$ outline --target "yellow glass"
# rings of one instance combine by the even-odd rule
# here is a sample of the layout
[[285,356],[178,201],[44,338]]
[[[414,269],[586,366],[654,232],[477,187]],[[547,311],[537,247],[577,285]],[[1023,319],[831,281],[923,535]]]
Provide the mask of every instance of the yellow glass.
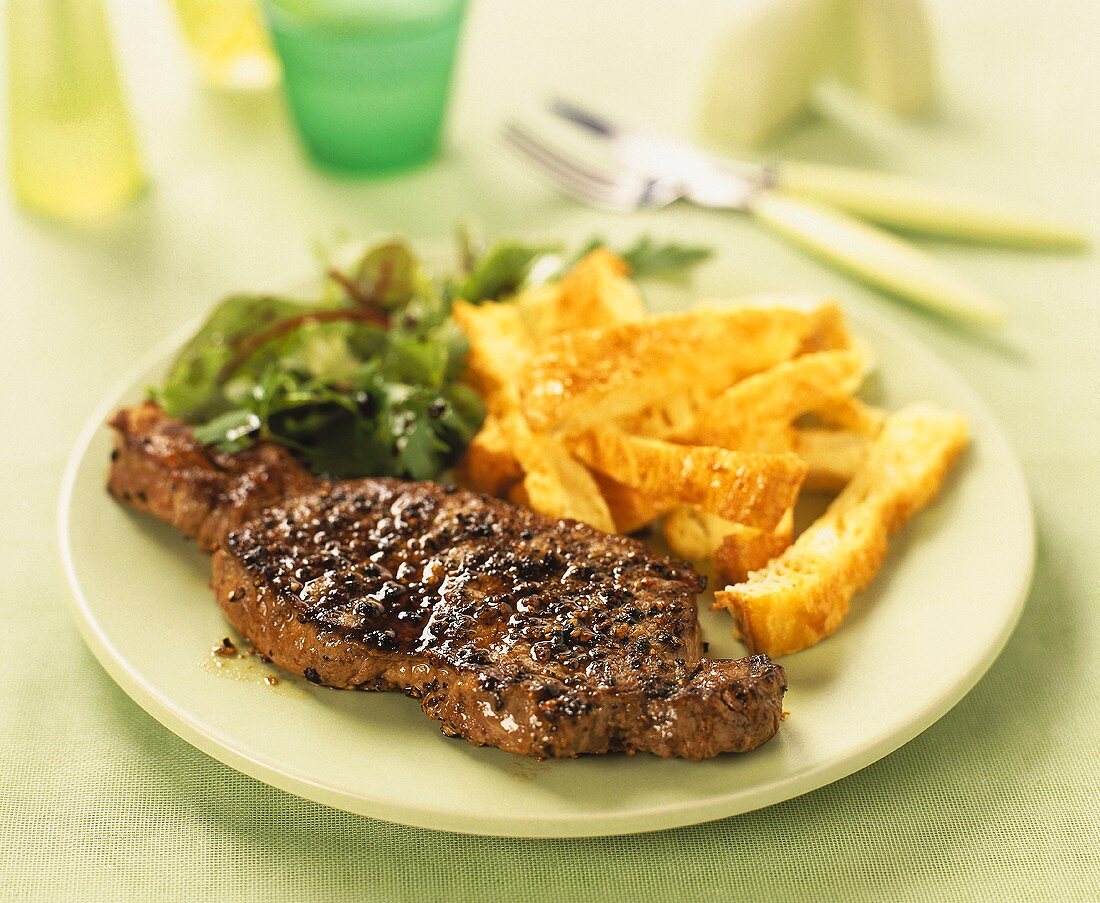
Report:
[[209,87],[235,89],[259,89],[272,87],[279,80],[279,66],[260,18],[256,0],[174,0],[174,5],[182,28],[197,62],[202,79]]
[[146,186],[146,180],[118,73],[101,0],[8,0],[6,21],[9,110],[10,174],[18,201],[26,208],[53,218],[80,219],[105,214],[124,206]]

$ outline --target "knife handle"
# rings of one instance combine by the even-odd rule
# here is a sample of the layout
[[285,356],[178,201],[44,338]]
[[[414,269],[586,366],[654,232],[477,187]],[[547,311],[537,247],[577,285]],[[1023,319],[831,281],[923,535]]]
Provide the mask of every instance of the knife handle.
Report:
[[940,313],[989,325],[998,325],[1005,319],[1000,306],[987,295],[911,244],[844,214],[808,201],[799,200],[774,192],[764,191],[756,195],[749,206],[749,212],[774,231],[818,256],[873,285]]
[[1081,249],[1088,245],[1089,238],[1079,231],[1045,218],[1028,214],[994,202],[976,199],[950,189],[884,173],[797,161],[787,161],[776,165],[773,176],[775,187],[780,191],[836,208],[889,227],[970,241],[1020,247],[1065,250]]

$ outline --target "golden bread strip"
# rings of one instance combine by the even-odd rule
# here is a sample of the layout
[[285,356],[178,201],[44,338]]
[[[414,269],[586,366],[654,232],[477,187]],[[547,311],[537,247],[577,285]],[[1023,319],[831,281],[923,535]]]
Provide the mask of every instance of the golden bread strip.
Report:
[[889,416],[865,463],[820,519],[807,528],[785,552],[741,582],[716,593],[716,606],[730,610],[746,643],[754,651],[777,657],[799,651],[833,633],[842,623],[855,593],[865,588],[876,574],[886,554],[888,537],[934,497],[952,464],[967,444],[967,426],[960,414],[917,403]]
[[681,505],[667,514],[661,526],[672,553],[696,563],[713,559],[717,576],[723,585],[740,581],[751,571],[762,567],[791,544],[793,529],[793,511],[789,508],[774,531],[760,530],[732,522],[692,506]]
[[601,328],[572,330],[549,337],[529,360],[519,384],[520,403],[533,429],[540,431],[568,428],[574,430],[605,424],[687,390],[710,389],[718,392],[743,375],[761,370],[794,356],[810,327],[810,314],[784,309],[739,308],[728,310],[704,310],[650,317],[642,321],[620,323]]
[[456,322],[466,335],[469,345],[466,363],[466,380],[479,395],[489,411],[499,413],[512,409],[518,404],[515,388],[516,374],[522,370],[532,350],[530,339],[514,305],[491,303],[475,305],[458,300],[453,307],[453,315]]
[[750,376],[732,385],[705,406],[699,419],[686,434],[677,437],[678,441],[737,449],[756,448],[758,434],[774,432],[776,425],[787,425],[806,413],[832,400],[848,396],[857,389],[863,377],[864,363],[861,355],[852,351],[826,351],[802,355]]
[[843,309],[837,302],[819,294],[792,292],[755,293],[741,298],[739,304],[747,306],[788,308],[809,311],[809,326],[797,355],[823,351],[852,349],[856,344],[848,329]]
[[592,471],[592,475],[611,513],[617,533],[632,533],[643,528],[656,520],[670,508],[672,504],[669,500],[657,500],[638,491],[598,471]]
[[764,531],[738,525],[723,538],[713,554],[714,566],[719,581],[725,585],[742,581],[752,572],[765,566],[789,547],[793,536],[793,509],[789,509],[774,531]]
[[873,438],[879,434],[886,417],[886,412],[879,408],[869,405],[854,397],[837,396],[826,400],[814,408],[813,413],[822,424],[840,430],[847,430]]
[[864,464],[873,441],[858,432],[812,428],[795,430],[792,450],[807,463],[808,471],[803,489],[810,491],[838,493],[846,486]]
[[732,521],[767,530],[772,530],[795,501],[806,472],[805,464],[795,455],[739,452],[707,446],[686,446],[635,437],[610,429],[602,429],[570,437],[566,446],[585,464],[657,500],[692,504]]
[[580,463],[573,458],[559,438],[533,432],[517,410],[500,418],[501,428],[524,473],[521,497],[526,505],[549,516],[579,520],[610,534],[616,532],[616,525],[609,508],[592,474]]
[[617,419],[613,425],[624,432],[651,439],[667,439],[692,429],[700,414],[714,397],[714,393],[696,389],[684,391]]
[[481,428],[470,443],[462,460],[456,469],[457,480],[470,489],[504,498],[510,489],[524,477],[523,468],[513,452],[511,444],[501,425],[499,417],[491,413],[486,416]]
[[837,303],[830,301],[816,306],[811,315],[811,326],[800,350],[800,355],[823,351],[852,349],[854,344],[846,323],[842,309]]
[[550,335],[574,329],[599,327],[618,322],[641,320],[647,314],[639,288],[628,278],[629,266],[621,258],[603,248],[590,252],[559,280],[522,293],[514,300],[530,336],[537,341]]
[[693,562],[702,562],[711,558],[725,536],[739,525],[691,505],[678,505],[666,514],[662,523],[662,530],[671,551],[677,556]]

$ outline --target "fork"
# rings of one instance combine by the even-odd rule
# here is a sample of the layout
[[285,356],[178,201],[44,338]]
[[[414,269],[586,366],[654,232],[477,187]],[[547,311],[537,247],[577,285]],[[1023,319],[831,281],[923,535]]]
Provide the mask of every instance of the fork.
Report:
[[503,137],[510,146],[532,162],[563,192],[588,205],[621,213],[662,208],[682,199],[703,207],[745,212],[790,242],[867,283],[941,314],[989,325],[1000,325],[1004,312],[992,298],[914,246],[846,214],[814,202],[789,197],[770,189],[765,178],[754,178],[712,166],[703,159],[674,176],[635,167],[600,163],[586,158],[513,119],[505,124]]

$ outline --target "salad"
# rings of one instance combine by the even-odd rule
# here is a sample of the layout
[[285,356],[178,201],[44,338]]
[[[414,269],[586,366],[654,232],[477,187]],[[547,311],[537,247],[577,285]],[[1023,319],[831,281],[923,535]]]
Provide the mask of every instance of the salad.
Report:
[[[459,262],[453,273],[432,275],[407,243],[394,239],[369,248],[352,267],[327,266],[322,290],[314,301],[304,301],[276,295],[234,295],[223,300],[181,350],[163,383],[149,392],[166,413],[195,425],[196,438],[223,451],[239,451],[263,440],[294,449],[313,471],[341,478],[386,475],[418,480],[435,478],[456,462],[480,427],[485,412],[480,399],[462,380],[466,351],[465,337],[450,315],[454,300],[498,304],[533,284],[555,279],[579,258],[605,241],[595,237],[578,251],[504,240],[484,249],[465,231],[459,232]],[[661,243],[645,236],[620,252],[637,278],[675,276],[711,256],[709,249]]]

